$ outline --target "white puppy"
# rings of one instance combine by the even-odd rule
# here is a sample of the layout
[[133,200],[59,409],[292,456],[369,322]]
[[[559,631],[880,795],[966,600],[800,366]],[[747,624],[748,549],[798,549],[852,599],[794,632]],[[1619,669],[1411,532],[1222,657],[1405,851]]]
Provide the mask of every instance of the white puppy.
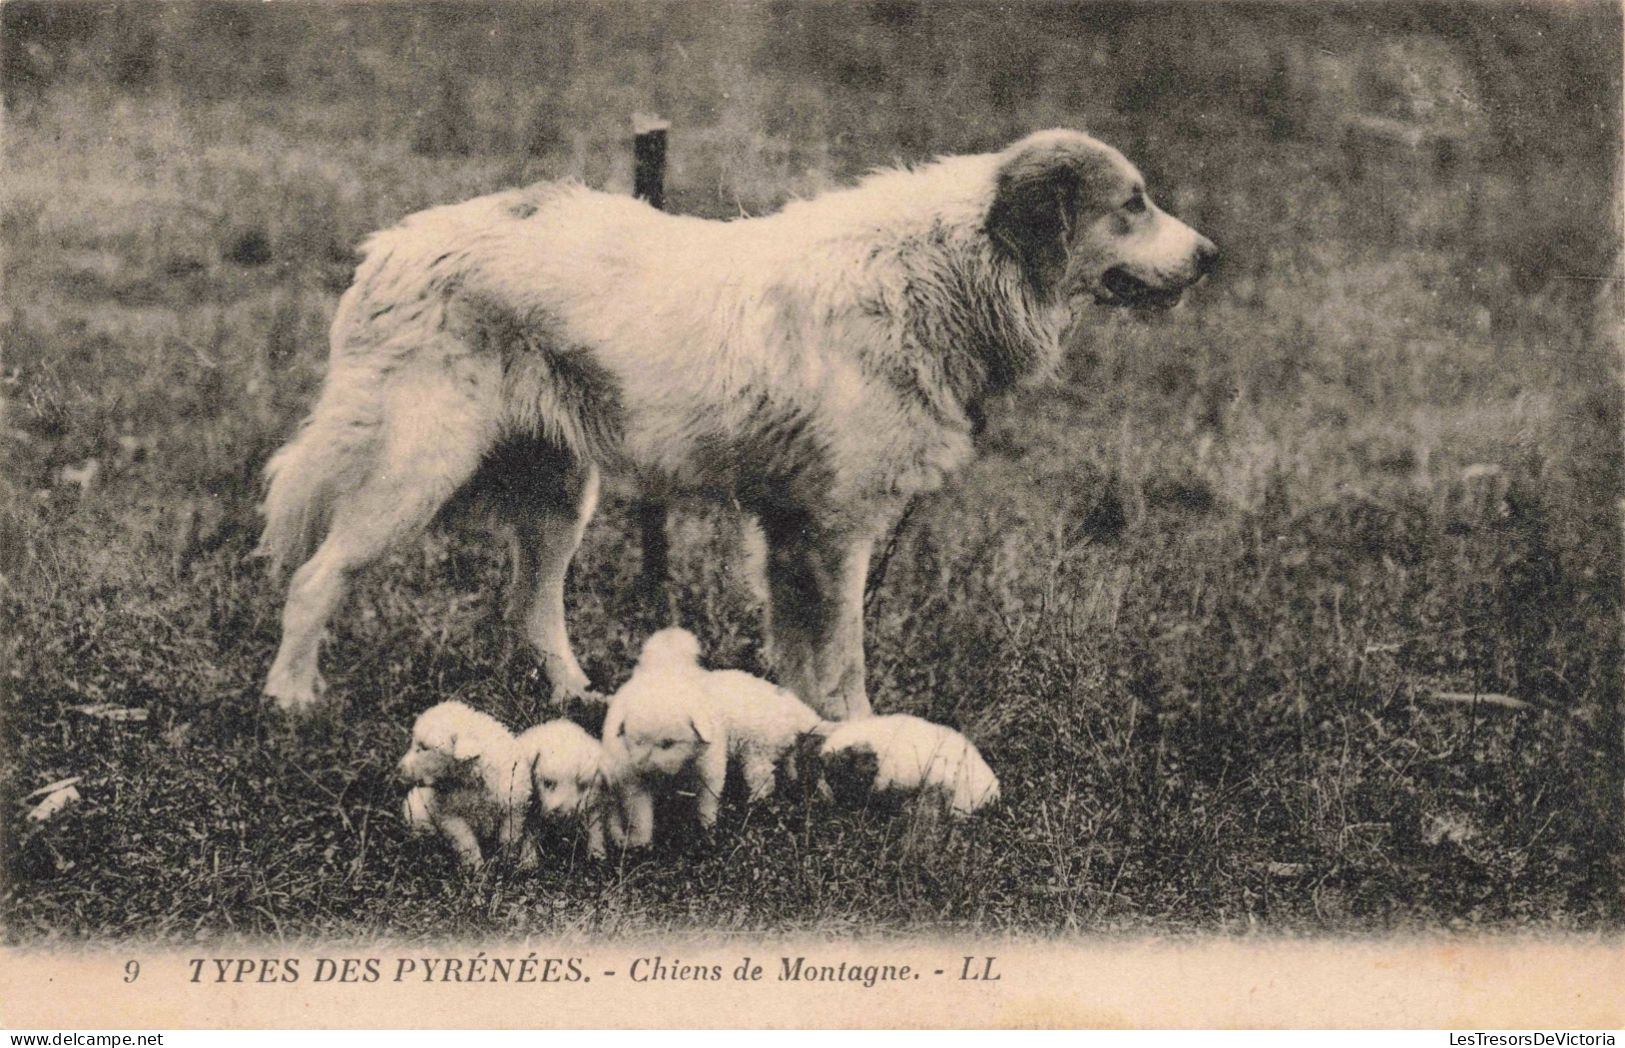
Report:
[[844,804],[863,803],[872,795],[917,795],[938,800],[952,815],[964,816],[999,799],[999,782],[974,745],[959,732],[914,716],[898,714],[878,716],[828,724],[820,732],[826,736],[817,750],[821,792]]
[[694,635],[683,629],[666,629],[653,634],[645,644],[631,678],[611,699],[604,726],[604,745],[623,772],[621,785],[629,846],[647,845],[653,837],[653,791],[693,785],[700,825],[707,830],[715,825],[730,758],[739,762],[751,803],[771,793],[777,763],[793,752],[800,738],[820,727],[820,717],[788,691],[742,671],[708,671],[698,666],[699,648]]
[[528,762],[533,795],[544,820],[575,821],[587,830],[589,855],[594,858],[604,857],[606,834],[618,841],[625,838],[615,786],[619,778],[603,745],[575,723],[558,718],[529,729],[518,736],[515,745]]
[[451,842],[464,866],[477,869],[483,861],[482,845],[520,846],[520,867],[533,868],[537,860],[534,843],[524,838],[523,827],[531,796],[530,770],[511,733],[495,719],[460,702],[447,701],[425,710],[415,721],[410,747],[397,766],[400,778],[414,785],[402,808],[409,826],[420,831],[433,827]]

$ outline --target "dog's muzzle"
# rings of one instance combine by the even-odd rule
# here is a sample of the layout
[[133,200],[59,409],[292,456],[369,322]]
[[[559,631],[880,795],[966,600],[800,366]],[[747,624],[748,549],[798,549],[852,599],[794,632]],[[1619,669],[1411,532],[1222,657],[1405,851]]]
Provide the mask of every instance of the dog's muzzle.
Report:
[[1181,300],[1185,285],[1181,284],[1167,287],[1156,287],[1135,276],[1122,267],[1115,267],[1106,271],[1100,278],[1100,290],[1096,294],[1096,301],[1104,305],[1138,308],[1163,309],[1171,308]]
[[1179,303],[1185,290],[1200,281],[1215,268],[1219,255],[1216,245],[1202,237],[1196,245],[1190,258],[1188,276],[1163,285],[1153,284],[1133,273],[1126,266],[1115,266],[1105,271],[1099,279],[1095,297],[1100,304],[1133,308],[1168,309]]

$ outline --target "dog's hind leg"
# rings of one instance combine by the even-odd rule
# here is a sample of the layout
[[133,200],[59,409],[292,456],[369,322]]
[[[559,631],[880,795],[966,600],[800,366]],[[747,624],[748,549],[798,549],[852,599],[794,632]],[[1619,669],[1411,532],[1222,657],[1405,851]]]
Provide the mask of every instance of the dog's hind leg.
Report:
[[331,526],[314,555],[293,575],[282,617],[282,640],[265,685],[265,694],[286,710],[304,710],[315,702],[321,687],[318,671],[319,647],[326,625],[344,597],[354,573],[372,563],[398,543],[423,531],[453,494],[474,474],[490,441],[492,409],[481,400],[478,374],[465,384],[451,381],[443,371],[416,381],[398,379],[387,396],[375,459],[357,486],[334,496]]
[[588,694],[591,683],[574,656],[567,630],[564,603],[564,589],[568,568],[595,509],[599,492],[599,473],[594,466],[571,465],[560,472],[558,485],[533,486],[530,497],[513,510],[513,574],[510,598],[510,613],[545,665],[555,700]]

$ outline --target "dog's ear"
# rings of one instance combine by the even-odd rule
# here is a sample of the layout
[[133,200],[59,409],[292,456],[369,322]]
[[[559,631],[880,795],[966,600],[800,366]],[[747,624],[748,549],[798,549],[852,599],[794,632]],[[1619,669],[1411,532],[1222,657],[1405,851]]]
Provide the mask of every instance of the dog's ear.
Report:
[[859,809],[871,801],[879,770],[879,756],[871,746],[866,744],[861,746],[851,746],[822,755],[820,794],[840,806]]
[[994,198],[987,217],[987,232],[997,249],[1018,263],[1028,281],[1043,296],[1055,291],[1065,270],[1071,240],[1086,193],[1087,170],[1092,158],[1082,146],[1082,136],[1041,135],[1016,146],[1004,157],[997,171]]
[[448,739],[451,754],[454,760],[467,763],[478,759],[481,754],[478,737],[465,732],[458,732],[450,735]]
[[592,805],[597,799],[608,791],[610,787],[609,776],[604,768],[598,767],[588,779],[583,788],[583,798],[588,806]]
[[605,785],[608,780],[608,755],[601,745],[592,747],[590,751],[582,753],[578,758],[575,770],[577,780],[585,790],[595,790]]
[[1063,275],[1067,258],[1067,247],[1077,212],[1077,202],[1081,189],[1076,170],[1052,150],[1029,149],[1018,152],[1003,163],[998,172],[994,199],[987,218],[987,230],[995,245],[1017,262],[1030,283],[1042,293],[1051,290]]

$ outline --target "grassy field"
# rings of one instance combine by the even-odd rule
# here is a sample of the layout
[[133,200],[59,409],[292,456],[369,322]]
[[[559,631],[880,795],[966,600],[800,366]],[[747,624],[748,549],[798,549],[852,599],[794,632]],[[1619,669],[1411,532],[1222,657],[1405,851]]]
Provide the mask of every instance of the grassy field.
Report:
[[[1613,7],[952,5],[522,6],[91,5],[3,4],[4,395],[0,583],[4,612],[4,920],[7,939],[620,934],[669,930],[1277,933],[1502,928],[1617,929],[1622,915],[1618,295],[1619,14]],[[470,527],[404,550],[360,588],[325,652],[343,719],[290,727],[260,703],[282,592],[252,559],[259,469],[309,404],[324,368],[326,325],[364,234],[423,206],[566,174],[624,192],[630,184],[629,115],[641,109],[673,119],[670,206],[716,217],[762,211],[885,162],[997,147],[1037,126],[1086,126],[1139,160],[1164,204],[1222,245],[1226,267],[1181,310],[1157,319],[1088,315],[1063,380],[993,407],[979,464],[907,517],[869,597],[870,693],[882,711],[912,711],[967,731],[1002,777],[1006,802],[924,848],[903,821],[777,804],[734,816],[714,849],[679,846],[602,867],[559,847],[538,875],[456,876],[447,855],[403,836],[392,770],[416,711],[456,696],[521,727],[546,714],[535,666],[500,631],[501,549]],[[664,622],[637,598],[635,541],[624,507],[607,506],[589,532],[568,591],[582,664],[602,687],[618,685],[641,638]],[[725,532],[702,515],[682,521],[674,568],[681,612],[716,664],[760,669],[759,618],[721,566]],[[29,790],[77,774],[83,801],[46,823],[27,820]],[[146,720],[108,721],[77,710],[99,702],[142,709]],[[1511,695],[1520,708],[1439,698],[1441,693]]]

